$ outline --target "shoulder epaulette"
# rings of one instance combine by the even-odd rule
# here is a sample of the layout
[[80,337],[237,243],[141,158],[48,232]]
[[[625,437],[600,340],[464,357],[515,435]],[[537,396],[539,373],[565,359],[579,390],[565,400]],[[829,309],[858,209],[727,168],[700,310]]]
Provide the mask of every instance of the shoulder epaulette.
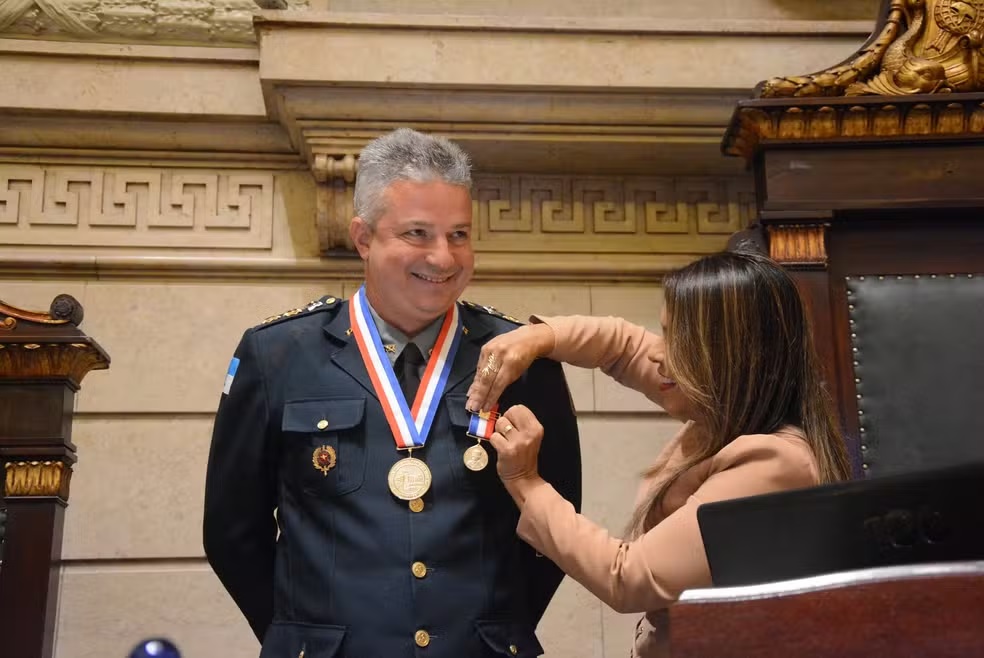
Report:
[[462,304],[469,308],[488,315],[502,319],[520,325],[525,324],[524,322],[514,317],[504,314],[493,307],[487,306],[464,300],[460,300]]
[[339,304],[342,300],[334,296],[327,295],[317,300],[314,300],[303,306],[283,312],[279,314],[268,317],[258,324],[255,328],[264,328],[291,318],[307,315],[332,309]]

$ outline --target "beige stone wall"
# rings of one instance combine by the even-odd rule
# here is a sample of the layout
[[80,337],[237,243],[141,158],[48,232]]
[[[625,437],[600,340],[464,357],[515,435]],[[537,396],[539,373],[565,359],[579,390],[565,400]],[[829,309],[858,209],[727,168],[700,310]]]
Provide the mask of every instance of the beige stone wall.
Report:
[[[58,280],[39,282],[0,282],[0,299],[22,307],[45,308],[55,294],[68,291],[83,303],[87,315],[82,327],[105,347],[113,359],[111,370],[89,374],[78,398],[74,437],[79,453],[65,530],[57,658],[105,658],[124,655],[129,645],[142,635],[159,633],[174,637],[189,658],[212,656],[249,657],[258,648],[246,624],[204,561],[200,532],[205,469],[212,421],[228,360],[242,330],[267,316],[326,293],[350,295],[359,282],[245,283],[222,281],[202,283]],[[635,492],[636,475],[679,426],[642,397],[626,391],[601,374],[573,367],[567,372],[578,411],[584,460],[585,514],[617,533],[626,521]],[[622,315],[656,329],[662,298],[657,286],[534,286],[475,284],[467,291],[466,298],[494,305],[517,315],[575,313]],[[627,655],[634,617],[612,613],[576,583],[565,581],[538,630],[548,656],[571,658]]]

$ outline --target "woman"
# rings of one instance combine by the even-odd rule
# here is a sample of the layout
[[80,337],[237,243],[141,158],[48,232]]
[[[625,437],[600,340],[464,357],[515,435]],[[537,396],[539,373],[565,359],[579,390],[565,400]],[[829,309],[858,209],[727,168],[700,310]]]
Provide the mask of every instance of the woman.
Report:
[[624,385],[642,392],[685,425],[646,472],[627,539],[618,539],[579,514],[537,474],[537,456],[543,428],[527,408],[515,405],[500,417],[490,441],[498,453],[498,474],[521,511],[517,534],[618,612],[647,612],[637,630],[634,656],[657,656],[665,639],[658,631],[662,611],[685,589],[712,585],[696,517],[696,507],[704,503],[838,481],[849,477],[848,461],[819,372],[806,311],[793,282],[783,269],[765,257],[743,253],[721,253],[701,259],[666,277],[662,338],[619,318],[570,317],[532,318],[535,323],[491,340],[482,351],[479,375],[469,392],[469,409],[489,409],[502,390],[537,357],[544,356],[584,367],[598,367]]

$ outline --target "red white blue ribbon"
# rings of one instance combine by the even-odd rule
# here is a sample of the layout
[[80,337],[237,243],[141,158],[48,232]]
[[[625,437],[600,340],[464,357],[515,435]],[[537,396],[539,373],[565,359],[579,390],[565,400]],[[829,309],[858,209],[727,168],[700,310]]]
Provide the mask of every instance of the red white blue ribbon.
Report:
[[399,449],[416,448],[424,445],[442,396],[459,345],[462,332],[462,322],[457,303],[446,314],[412,405],[405,399],[382,343],[369,309],[364,286],[361,286],[349,303],[351,327],[367,370]]
[[497,412],[498,405],[494,405],[489,411],[484,411],[472,413],[467,433],[470,436],[481,439],[489,439],[495,431],[495,424],[500,415]]

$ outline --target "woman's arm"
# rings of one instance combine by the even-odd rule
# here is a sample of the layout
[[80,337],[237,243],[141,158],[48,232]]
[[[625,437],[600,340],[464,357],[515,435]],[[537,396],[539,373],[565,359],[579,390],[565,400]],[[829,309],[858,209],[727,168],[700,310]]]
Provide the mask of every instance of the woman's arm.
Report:
[[683,590],[711,585],[710,576],[696,515],[697,506],[703,503],[815,485],[818,481],[812,453],[803,441],[766,435],[740,437],[710,460],[696,467],[686,477],[706,478],[685,504],[637,540],[629,542],[611,536],[607,530],[579,514],[545,482],[536,477],[503,481],[522,511],[517,533],[538,551],[553,560],[561,569],[618,612],[650,611],[664,607],[675,601]]
[[660,385],[665,381],[658,373],[653,358],[664,353],[663,337],[618,317],[575,316],[532,316],[531,321],[549,326],[553,330],[554,344],[547,357],[581,367],[598,368],[623,385],[641,392],[654,402],[661,403]]
[[662,404],[660,385],[665,382],[658,372],[654,359],[663,355],[664,347],[662,338],[620,318],[612,317],[570,316],[545,317],[533,316],[530,324],[493,338],[483,346],[476,368],[476,376],[468,392],[467,409],[474,411],[491,409],[504,389],[521,375],[537,357],[545,357],[583,367],[599,368],[622,384],[639,391],[658,404]]

